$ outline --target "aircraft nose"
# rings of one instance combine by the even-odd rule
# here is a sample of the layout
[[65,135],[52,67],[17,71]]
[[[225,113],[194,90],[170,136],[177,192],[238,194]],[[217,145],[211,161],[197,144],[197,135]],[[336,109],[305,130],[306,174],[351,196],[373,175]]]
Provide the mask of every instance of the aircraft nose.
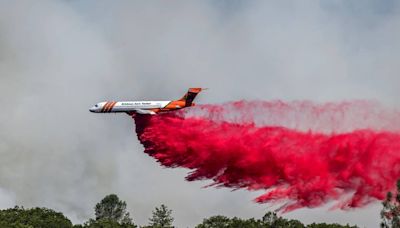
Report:
[[95,112],[95,108],[93,107],[88,110],[91,112]]

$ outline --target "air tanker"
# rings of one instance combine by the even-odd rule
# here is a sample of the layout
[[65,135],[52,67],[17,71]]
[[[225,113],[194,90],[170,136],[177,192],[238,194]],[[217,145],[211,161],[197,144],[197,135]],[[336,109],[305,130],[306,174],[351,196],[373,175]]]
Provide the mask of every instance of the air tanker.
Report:
[[107,101],[98,103],[89,109],[90,112],[99,113],[118,113],[122,112],[131,115],[139,114],[148,115],[154,115],[159,113],[177,110],[195,105],[194,100],[198,93],[199,93],[206,88],[189,88],[188,92],[179,100],[165,101]]

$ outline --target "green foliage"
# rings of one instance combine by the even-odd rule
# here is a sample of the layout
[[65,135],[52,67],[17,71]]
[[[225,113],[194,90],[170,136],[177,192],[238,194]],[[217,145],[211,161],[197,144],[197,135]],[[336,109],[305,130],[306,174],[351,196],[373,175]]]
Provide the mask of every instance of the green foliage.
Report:
[[17,223],[13,223],[11,224],[6,222],[0,221],[0,227],[15,228],[34,228],[33,226],[29,225],[25,225],[18,222]]
[[45,228],[71,228],[72,224],[70,220],[63,215],[62,213],[56,212],[50,209],[44,208],[38,208],[25,209],[21,207],[16,206],[15,208],[3,210],[0,210],[0,227],[25,228],[34,228],[38,227]]
[[357,226],[344,225],[336,224],[337,223],[333,224],[319,223],[320,224],[313,223],[305,227],[310,228],[357,228]]
[[268,212],[263,216],[262,221],[265,227],[284,228],[303,228],[305,227],[302,223],[297,220],[290,220],[280,217],[279,218],[275,212]]
[[400,180],[398,180],[397,183],[397,190],[396,197],[393,197],[393,194],[390,192],[387,193],[386,199],[382,202],[383,208],[380,214],[382,219],[381,226],[383,228],[400,228]]
[[114,194],[110,194],[105,197],[100,201],[102,202],[97,203],[95,207],[95,212],[96,220],[107,219],[105,220],[115,221],[116,223],[125,224],[131,224],[132,220],[129,215],[129,212],[126,211],[126,202],[124,201],[119,200],[118,196]]
[[[78,224],[73,226],[70,220],[61,213],[45,208],[39,208],[25,209],[22,207],[17,207],[10,209],[0,210],[0,228],[4,227],[11,228],[108,228],[137,228],[130,217],[128,212],[126,212],[126,203],[122,201],[115,195],[111,194],[102,199],[100,203],[96,204],[95,210],[96,218],[89,220],[82,225]],[[243,219],[236,217],[231,218],[220,215],[214,216],[204,219],[202,223],[197,225],[196,228],[357,228],[357,226],[343,225],[338,224],[314,223],[306,226],[297,220],[286,219],[277,215],[275,212],[268,212],[260,219]],[[387,199],[383,202],[384,208],[381,213],[384,220],[382,227],[389,228],[400,228],[397,223],[400,216],[400,196],[398,193],[394,199],[393,194],[389,192],[387,195]],[[154,210],[148,226],[143,226],[140,228],[173,228],[173,224],[172,210],[168,209],[164,204]],[[388,212],[392,215],[397,215],[397,220],[392,216],[387,218]],[[400,191],[400,180],[398,183],[398,191]]]
[[80,224],[76,224],[72,227],[75,228],[84,228],[84,226]]
[[96,220],[92,219],[91,219],[83,225],[83,228],[136,228],[137,226],[132,223],[120,223],[114,220],[105,218],[104,218]]
[[283,218],[277,216],[276,213],[268,212],[263,218],[262,220],[256,220],[253,218],[247,219],[243,219],[235,217],[233,219],[223,216],[214,216],[207,219],[204,219],[202,223],[196,226],[196,228],[304,228],[303,224],[296,220],[287,220]]
[[150,227],[155,228],[169,228],[173,227],[172,224],[174,220],[174,219],[172,216],[172,210],[170,210],[163,204],[159,207],[160,208],[156,207],[152,214],[152,217],[149,219],[150,223]]
[[100,202],[96,204],[95,209],[95,219],[91,219],[82,226],[85,228],[119,228],[117,227],[126,228],[135,228],[136,226],[132,221],[129,214],[126,210],[126,202],[119,199],[117,195],[111,194],[104,197]]
[[213,216],[209,218],[205,219],[204,219],[202,223],[196,226],[196,228],[228,228],[230,225],[231,219],[225,216],[217,215],[218,216]]
[[213,216],[209,218],[204,219],[202,223],[196,226],[196,228],[358,228],[355,226],[347,226],[349,225],[344,226],[337,224],[324,224],[326,223],[318,224],[314,223],[310,225],[306,226],[297,220],[291,220],[287,219],[277,216],[277,214],[273,212],[267,212],[260,221],[253,218],[249,219],[241,219],[236,217],[232,218],[229,218],[225,216]]
[[250,228],[262,228],[264,227],[260,221],[253,218],[249,219],[243,219],[235,217],[230,220],[230,224],[229,227],[232,228],[243,228],[241,227]]

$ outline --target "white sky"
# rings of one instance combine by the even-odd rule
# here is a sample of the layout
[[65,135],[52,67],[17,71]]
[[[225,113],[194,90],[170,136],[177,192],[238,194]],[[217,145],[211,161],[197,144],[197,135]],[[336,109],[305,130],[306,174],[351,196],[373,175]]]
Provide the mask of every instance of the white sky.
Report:
[[[102,100],[137,99],[171,99],[181,97],[188,87],[198,86],[212,88],[199,96],[198,103],[214,103],[242,99],[256,99],[311,100],[319,102],[364,99],[374,100],[395,107],[399,106],[400,71],[400,20],[399,5],[394,1],[242,1],[38,1],[5,1],[0,1],[0,100],[4,107],[0,115],[0,207],[5,208],[15,203],[26,206],[46,206],[63,212],[75,222],[83,222],[93,215],[93,206],[107,194],[115,193],[125,200],[136,222],[145,225],[154,207],[164,203],[172,209],[178,227],[191,227],[210,215],[221,215],[259,218],[271,207],[251,202],[260,193],[225,189],[203,188],[208,182],[189,183],[184,180],[187,170],[162,168],[151,158],[145,154],[134,133],[134,122],[126,115],[96,115],[88,112],[89,107]],[[380,205],[376,204],[352,211],[329,211],[329,206],[315,209],[302,209],[283,216],[307,222],[333,222],[357,224],[363,227],[374,227],[378,226]]]

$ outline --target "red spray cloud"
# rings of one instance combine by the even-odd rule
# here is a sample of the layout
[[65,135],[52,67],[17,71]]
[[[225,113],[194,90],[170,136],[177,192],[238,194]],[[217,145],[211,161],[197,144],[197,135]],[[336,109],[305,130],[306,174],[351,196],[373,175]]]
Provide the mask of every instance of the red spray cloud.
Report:
[[[303,207],[316,207],[337,199],[339,208],[361,207],[375,200],[383,199],[387,191],[392,190],[396,181],[400,176],[400,134],[395,130],[398,126],[398,113],[385,110],[374,104],[360,102],[318,105],[308,102],[248,102],[243,101],[219,105],[206,105],[179,112],[150,116],[135,116],[137,134],[147,153],[166,167],[183,167],[192,170],[186,178],[189,181],[209,179],[213,181],[213,186],[252,190],[266,190],[265,194],[255,198],[256,202],[283,202],[282,211],[288,211]],[[279,115],[262,119],[257,117],[271,114]],[[325,131],[316,131],[325,125]],[[351,124],[354,116],[354,126],[343,126]],[[297,127],[291,128],[283,125],[292,125]]]

